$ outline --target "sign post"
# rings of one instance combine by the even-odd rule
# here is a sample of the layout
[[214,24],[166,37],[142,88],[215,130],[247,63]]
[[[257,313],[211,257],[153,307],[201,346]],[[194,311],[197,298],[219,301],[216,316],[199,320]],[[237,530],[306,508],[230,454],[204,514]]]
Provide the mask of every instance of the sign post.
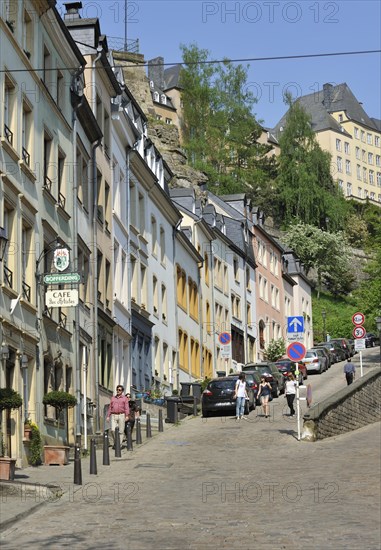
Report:
[[218,335],[218,339],[219,343],[221,346],[221,358],[225,358],[226,368],[226,375],[228,375],[228,362],[231,357],[231,334],[227,332],[223,332]]
[[[366,333],[366,329],[362,326],[365,321],[365,315],[360,312],[356,312],[352,317],[352,323],[356,326],[353,330],[353,336],[355,340],[355,349],[359,349],[360,359],[360,375],[362,378],[363,374],[362,351],[362,349],[365,349],[365,341],[364,337]],[[364,341],[364,348],[362,345],[356,346],[358,340]]]
[[296,393],[297,415],[298,441],[300,441],[301,437],[300,420],[301,415],[300,412],[300,402],[299,379],[298,375],[299,371],[299,367],[298,362],[304,358],[306,353],[306,349],[303,343],[299,342],[293,342],[287,346],[287,355],[292,361],[296,362]]

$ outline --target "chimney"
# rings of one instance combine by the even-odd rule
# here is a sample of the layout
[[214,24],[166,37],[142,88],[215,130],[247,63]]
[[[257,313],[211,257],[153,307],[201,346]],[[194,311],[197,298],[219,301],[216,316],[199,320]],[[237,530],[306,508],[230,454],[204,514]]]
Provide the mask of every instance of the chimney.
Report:
[[329,83],[327,83],[323,85],[323,104],[326,109],[329,110],[331,109],[331,105],[333,92],[333,85]]
[[157,57],[148,61],[148,79],[154,82],[154,85],[158,87],[162,90],[164,90],[164,57]]
[[66,12],[64,15],[64,19],[67,20],[71,20],[80,19],[81,17],[78,10],[82,9],[82,3],[81,1],[77,1],[75,2],[68,2],[64,3],[65,9],[66,7]]

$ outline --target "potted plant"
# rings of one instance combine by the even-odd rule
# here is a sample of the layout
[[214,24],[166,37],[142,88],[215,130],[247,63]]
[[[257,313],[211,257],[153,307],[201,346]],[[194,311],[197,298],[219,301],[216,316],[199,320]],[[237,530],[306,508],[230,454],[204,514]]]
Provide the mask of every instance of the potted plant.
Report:
[[[66,428],[66,435],[67,433],[67,410],[75,406],[77,403],[77,398],[68,392],[60,391],[50,391],[43,396],[43,404],[54,407],[56,409],[57,415],[56,425],[58,427],[61,414],[64,413],[64,424]],[[65,445],[44,445],[44,461],[45,465],[56,464],[63,465],[68,464],[69,446]]]
[[[22,399],[19,393],[10,388],[0,388],[0,415],[1,427],[0,431],[1,437],[0,479],[9,480],[13,480],[14,478],[16,460],[8,456],[8,416],[11,410],[18,409],[22,406]],[[3,410],[8,412],[7,418],[5,420],[5,433],[3,433]]]
[[32,422],[30,418],[28,417],[24,422],[24,440],[30,440],[31,438],[32,426]]

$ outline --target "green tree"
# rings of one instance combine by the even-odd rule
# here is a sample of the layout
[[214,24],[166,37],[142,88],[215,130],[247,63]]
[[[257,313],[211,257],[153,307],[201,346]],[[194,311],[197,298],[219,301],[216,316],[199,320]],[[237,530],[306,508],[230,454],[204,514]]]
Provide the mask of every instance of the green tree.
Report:
[[281,358],[286,352],[286,345],[284,339],[280,339],[276,340],[272,339],[269,344],[264,353],[265,359],[269,360],[270,361],[275,361]]
[[234,65],[228,60],[216,65],[207,63],[210,53],[193,44],[189,47],[182,45],[182,51],[184,64],[180,76],[180,83],[182,88],[183,114],[182,126],[183,144],[188,156],[189,162],[196,168],[205,172],[209,179],[209,188],[219,194],[248,191],[260,184],[264,178],[273,172],[276,161],[264,158],[270,147],[257,143],[262,130],[253,113],[256,100],[247,83],[247,68],[241,65]]
[[315,133],[312,128],[310,117],[297,101],[293,102],[291,96],[287,94],[285,101],[289,107],[286,124],[279,140],[280,149],[278,177],[276,181],[277,195],[276,208],[277,220],[280,224],[287,225],[295,219],[326,229],[334,231],[344,227],[346,214],[348,207],[341,191],[331,175],[330,169],[331,157],[329,153],[323,151],[318,144]]
[[334,295],[340,295],[347,294],[352,288],[354,279],[351,268],[351,252],[343,232],[332,233],[322,230],[315,226],[299,222],[299,223],[290,226],[283,238],[284,242],[293,249],[304,265],[307,275],[313,268],[316,272],[318,295],[321,290],[323,285]]

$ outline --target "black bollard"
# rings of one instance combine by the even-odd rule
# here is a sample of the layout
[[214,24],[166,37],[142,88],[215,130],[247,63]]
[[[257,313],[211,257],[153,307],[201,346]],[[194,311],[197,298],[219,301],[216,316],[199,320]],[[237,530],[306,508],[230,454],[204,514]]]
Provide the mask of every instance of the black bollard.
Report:
[[119,428],[120,427],[116,426],[114,434],[114,441],[115,453],[115,457],[121,457],[121,450],[120,439]]
[[140,422],[140,418],[137,418],[136,421],[136,444],[142,444],[141,426]]
[[103,440],[103,465],[110,465],[109,448],[109,439],[108,430],[106,430],[104,431]]
[[151,424],[150,413],[147,413],[146,416],[146,436],[147,438],[151,438],[152,436]]
[[197,400],[196,396],[193,396],[193,415],[196,416],[198,415],[197,404]]
[[82,485],[82,477],[81,464],[80,447],[78,443],[78,439],[77,439],[75,447],[74,462],[74,484],[78,485]]
[[161,432],[163,432],[164,431],[163,426],[163,414],[162,409],[159,409],[158,427],[158,431]]
[[131,426],[129,422],[127,424],[127,451],[132,451],[133,449],[132,437]]
[[96,448],[95,439],[91,437],[90,446],[90,474],[98,475],[97,474],[97,467],[96,452]]

